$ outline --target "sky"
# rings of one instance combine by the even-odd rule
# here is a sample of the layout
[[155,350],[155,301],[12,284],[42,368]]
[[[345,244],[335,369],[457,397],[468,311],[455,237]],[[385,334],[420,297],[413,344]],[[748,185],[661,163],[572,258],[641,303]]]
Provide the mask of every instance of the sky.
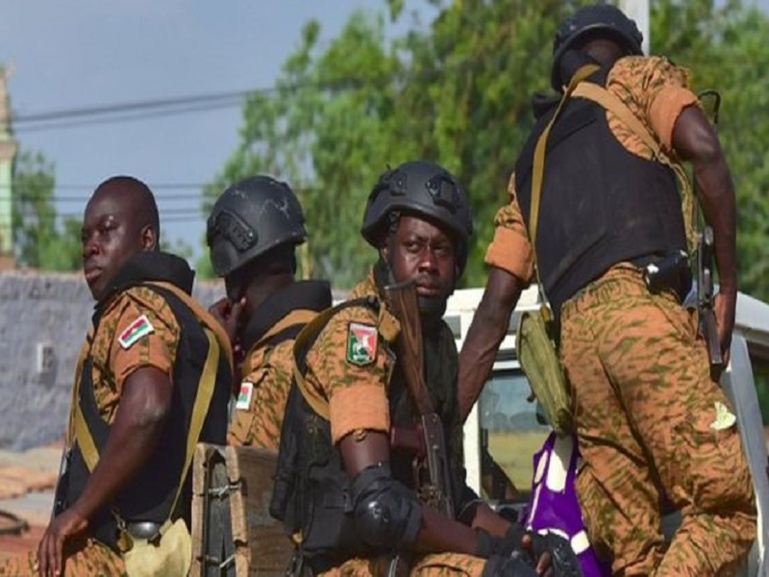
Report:
[[[20,119],[44,113],[114,104],[237,92],[273,86],[284,60],[298,44],[302,25],[313,16],[322,23],[321,39],[333,39],[354,9],[383,10],[385,0],[67,0],[5,0],[0,9],[0,61],[12,69],[9,85],[13,114]],[[166,239],[183,238],[200,255],[204,221],[199,209],[201,186],[213,179],[237,144],[242,108],[234,99],[225,107],[185,114],[155,116],[130,122],[90,123],[40,130],[41,124],[19,121],[13,126],[21,148],[41,152],[55,164],[57,209],[61,215],[81,216],[87,199],[98,183],[115,174],[130,174],[147,182],[156,192]],[[408,9],[421,9],[425,0],[406,2]],[[760,0],[759,5],[766,10],[769,0]],[[644,0],[624,0],[634,5]]]
[[113,0],[7,0],[0,9],[0,61],[12,69],[8,84],[13,115],[21,119],[13,127],[21,148],[41,152],[55,164],[57,208],[60,214],[81,216],[88,197],[99,182],[115,174],[129,174],[148,182],[158,198],[164,238],[183,238],[199,253],[205,223],[199,209],[201,185],[213,179],[237,144],[241,115],[241,104],[188,114],[161,115],[138,121],[71,125],[65,128],[39,130],[41,124],[21,121],[25,116],[112,104],[236,92],[273,86],[283,61],[298,44],[302,25],[313,16],[321,22],[323,39],[333,39],[354,9],[383,10],[384,0]]

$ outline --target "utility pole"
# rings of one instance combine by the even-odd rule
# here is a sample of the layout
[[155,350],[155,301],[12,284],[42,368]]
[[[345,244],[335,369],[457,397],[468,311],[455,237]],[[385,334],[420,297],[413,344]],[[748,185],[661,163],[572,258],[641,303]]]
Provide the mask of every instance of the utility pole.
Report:
[[11,131],[11,115],[7,87],[8,69],[0,66],[0,270],[14,268],[13,226],[12,215],[12,171],[13,161],[18,148]]
[[644,54],[648,55],[650,48],[650,9],[649,4],[650,0],[619,0],[619,7],[627,16],[635,21],[639,29],[643,35],[643,42],[642,47]]

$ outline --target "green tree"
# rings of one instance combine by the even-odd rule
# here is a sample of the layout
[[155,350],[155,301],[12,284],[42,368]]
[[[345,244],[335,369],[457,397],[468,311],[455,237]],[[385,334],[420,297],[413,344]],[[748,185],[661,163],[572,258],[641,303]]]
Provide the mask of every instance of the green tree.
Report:
[[769,253],[765,250],[769,239],[769,199],[765,193],[769,186],[769,167],[766,163],[764,150],[769,139],[769,119],[763,112],[769,105],[769,53],[765,48],[765,39],[769,33],[769,17],[755,6],[745,6],[735,0],[719,3],[702,0],[677,1],[662,0],[652,5],[652,51],[668,55],[677,63],[691,68],[694,90],[716,88],[722,97],[718,130],[733,175],[738,203],[738,249],[741,289],[761,299],[769,300]]
[[[256,172],[268,172],[292,182],[307,212],[312,264],[319,275],[331,278],[336,287],[350,286],[373,259],[358,233],[367,195],[382,169],[414,157],[437,160],[457,175],[469,190],[476,220],[476,230],[465,282],[473,286],[484,283],[483,253],[493,234],[493,214],[506,199],[506,186],[514,161],[533,122],[529,100],[534,92],[548,90],[553,35],[564,14],[585,2],[550,0],[534,3],[524,0],[464,0],[419,2],[417,16],[407,11],[402,0],[388,0],[379,14],[353,13],[339,35],[323,43],[318,22],[307,22],[296,50],[286,60],[274,91],[254,94],[246,102],[239,144],[215,182],[206,191],[209,198],[233,181]],[[768,52],[762,46],[769,32],[768,16],[735,0],[715,4],[710,0],[658,0],[652,3],[652,50],[692,69],[694,89],[717,87],[724,93],[722,140],[735,177],[741,217],[739,245],[743,290],[769,299],[769,257],[764,249],[769,231],[765,194],[769,170],[763,161],[762,143],[769,141],[769,119],[762,113],[769,98]],[[430,14],[429,24],[422,23],[418,15]],[[407,30],[398,36],[390,33],[393,29]]]
[[68,271],[79,269],[81,262],[80,229],[81,225],[79,220],[69,217],[59,221],[53,200],[53,194],[55,182],[54,167],[41,153],[22,151],[15,160],[13,171],[13,235],[17,261],[21,265],[46,270]]

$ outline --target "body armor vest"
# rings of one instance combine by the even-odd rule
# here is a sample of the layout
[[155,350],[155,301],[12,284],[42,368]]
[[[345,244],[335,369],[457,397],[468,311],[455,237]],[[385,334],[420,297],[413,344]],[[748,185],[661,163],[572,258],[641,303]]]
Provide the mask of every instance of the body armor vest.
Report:
[[[668,252],[674,249],[686,250],[685,232],[675,177],[671,169],[659,162],[645,159],[628,151],[614,136],[606,119],[606,111],[595,102],[572,97],[565,105],[553,125],[547,142],[538,227],[541,232],[536,240],[537,263],[546,294],[557,316],[565,301],[616,263]],[[556,101],[537,121],[515,165],[515,185],[524,220],[529,227],[533,160],[536,143],[555,111]],[[602,68],[587,80],[604,86],[608,70]]]
[[[89,534],[117,551],[118,530],[116,520],[110,511],[115,510],[125,522],[149,521],[161,524],[169,517],[173,520],[183,516],[190,527],[191,477],[188,472],[174,512],[170,510],[176,494],[184,463],[189,427],[199,383],[208,351],[209,342],[194,312],[174,293],[157,285],[143,284],[147,288],[160,294],[167,302],[181,328],[177,353],[172,375],[173,391],[170,410],[163,434],[152,454],[139,472],[118,494],[109,507],[99,510],[89,522]],[[226,355],[220,355],[216,383],[199,441],[225,445],[228,420],[228,403],[231,393],[231,373]],[[99,453],[104,449],[111,427],[98,412],[91,375],[92,359],[89,354],[84,363],[79,388],[79,403]],[[81,494],[90,475],[79,446],[75,442],[72,451],[66,501],[71,505]],[[100,321],[101,309],[97,309],[93,321],[95,335]],[[122,287],[143,285],[140,278]]]

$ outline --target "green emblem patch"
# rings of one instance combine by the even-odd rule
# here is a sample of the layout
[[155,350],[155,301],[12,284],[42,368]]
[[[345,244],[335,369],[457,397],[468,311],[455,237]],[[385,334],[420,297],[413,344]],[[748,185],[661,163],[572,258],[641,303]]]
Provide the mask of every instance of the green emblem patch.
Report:
[[346,358],[349,363],[359,366],[365,366],[374,362],[376,357],[378,341],[378,333],[375,326],[353,322],[348,325],[348,332]]

